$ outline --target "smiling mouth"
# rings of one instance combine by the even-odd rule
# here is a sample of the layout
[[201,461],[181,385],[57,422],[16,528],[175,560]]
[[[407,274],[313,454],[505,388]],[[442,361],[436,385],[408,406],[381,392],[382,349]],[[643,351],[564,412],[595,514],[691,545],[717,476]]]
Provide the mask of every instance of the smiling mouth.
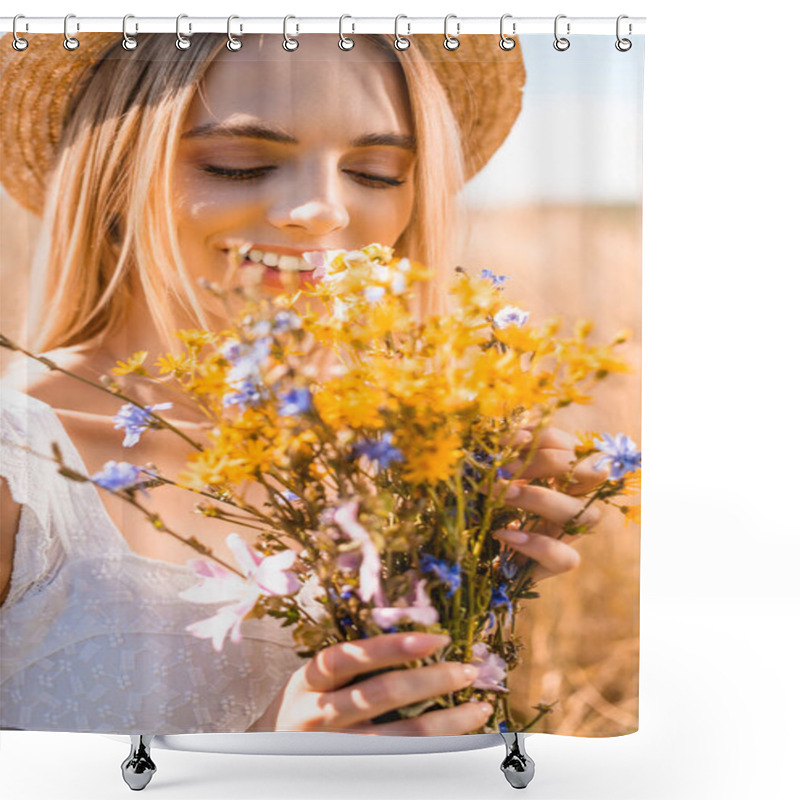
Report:
[[275,252],[261,247],[250,245],[244,245],[236,250],[244,259],[241,266],[262,265],[276,271],[285,272],[313,272],[318,265],[307,260],[302,256]]

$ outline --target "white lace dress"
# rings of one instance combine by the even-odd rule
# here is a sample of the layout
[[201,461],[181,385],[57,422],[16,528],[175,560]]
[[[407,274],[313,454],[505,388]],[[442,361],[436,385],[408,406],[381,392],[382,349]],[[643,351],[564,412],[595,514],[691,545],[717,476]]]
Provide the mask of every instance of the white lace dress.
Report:
[[[0,728],[125,734],[156,733],[244,732],[262,713],[292,672],[305,662],[294,651],[290,629],[273,617],[245,620],[239,645],[227,641],[221,653],[214,652],[210,640],[201,640],[185,632],[186,626],[215,612],[218,606],[181,600],[177,594],[198,581],[189,567],[135,555],[110,518],[94,484],[75,482],[58,474],[56,464],[11,445],[11,441],[50,456],[52,441],[58,441],[66,464],[87,475],[85,466],[53,409],[45,403],[0,383],[0,473],[8,482],[15,502],[22,504],[9,593],[0,610]],[[304,604],[311,603],[312,585],[306,584]]]

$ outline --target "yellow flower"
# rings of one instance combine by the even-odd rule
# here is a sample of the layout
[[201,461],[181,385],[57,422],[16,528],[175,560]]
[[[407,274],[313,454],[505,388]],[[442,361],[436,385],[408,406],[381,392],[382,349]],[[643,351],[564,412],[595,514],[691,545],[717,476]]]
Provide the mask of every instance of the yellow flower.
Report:
[[127,361],[117,361],[117,365],[110,370],[112,374],[121,376],[128,374],[134,374],[146,376],[149,374],[142,364],[149,354],[147,350],[136,351]]
[[574,452],[577,458],[582,458],[591,454],[597,451],[594,441],[596,439],[602,439],[602,433],[595,431],[578,431],[574,433],[579,443],[575,445]]
[[427,439],[413,438],[407,440],[407,432],[399,441],[399,446],[404,456],[404,476],[407,481],[414,483],[426,483],[435,484],[439,481],[446,481],[452,476],[455,467],[464,454],[460,447],[461,439],[457,433],[448,430],[442,425],[431,430]]
[[189,372],[193,360],[186,354],[175,355],[169,352],[155,361],[155,366],[159,367],[160,374],[171,373],[178,378]]
[[628,522],[632,522],[636,524],[641,524],[641,517],[640,513],[641,509],[640,503],[636,505],[624,506],[620,506],[621,511],[622,511],[626,521],[626,526]]
[[176,332],[176,336],[187,345],[190,349],[198,349],[207,344],[211,344],[215,341],[216,337],[214,333],[206,330],[188,329],[181,329]]

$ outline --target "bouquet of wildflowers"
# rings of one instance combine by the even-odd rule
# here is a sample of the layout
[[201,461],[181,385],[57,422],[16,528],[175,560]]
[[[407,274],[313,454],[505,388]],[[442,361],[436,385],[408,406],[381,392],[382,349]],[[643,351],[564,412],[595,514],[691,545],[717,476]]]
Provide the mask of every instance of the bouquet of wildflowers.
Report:
[[[382,245],[352,251],[327,251],[318,267],[325,275],[315,289],[265,297],[243,286],[233,292],[244,302],[225,331],[179,331],[186,350],[157,358],[158,380],[173,382],[205,411],[214,424],[208,444],[200,446],[174,481],[154,467],[112,462],[90,479],[140,506],[136,493],[168,481],[204,496],[195,510],[231,526],[244,525],[259,529],[259,544],[253,549],[234,531],[226,541],[239,568],[232,567],[191,536],[184,540],[205,557],[190,560],[199,582],[182,596],[198,603],[229,601],[217,614],[203,619],[201,606],[191,631],[219,651],[228,637],[236,643],[243,619],[271,615],[292,626],[298,652],[307,657],[334,643],[398,631],[447,632],[453,640],[443,653],[412,665],[455,659],[478,666],[479,677],[462,692],[395,711],[406,718],[473,699],[488,700],[496,709],[484,730],[527,730],[550,708],[540,704],[534,721],[513,723],[508,705],[507,674],[520,663],[520,644],[514,625],[520,602],[538,596],[529,575],[535,561],[522,567],[491,533],[502,528],[536,529],[538,515],[503,504],[503,491],[517,477],[507,467],[522,456],[510,443],[523,427],[534,437],[525,458],[535,454],[537,435],[561,406],[591,402],[590,390],[609,373],[629,370],[613,349],[627,339],[623,333],[606,346],[589,344],[590,322],[579,321],[571,336],[558,337],[559,320],[530,325],[528,313],[503,301],[504,278],[484,269],[476,278],[459,268],[449,288],[456,300],[454,313],[417,320],[409,309],[413,289],[432,277],[429,270]],[[599,451],[612,466],[609,478],[584,499],[618,506],[628,518],[638,519],[638,507],[624,500],[638,489],[640,454],[628,437],[580,433],[573,466]],[[172,427],[157,412],[168,404],[145,406],[130,402],[121,408],[117,421],[131,447],[150,427]],[[112,371],[154,379],[142,350]],[[298,602],[299,590],[311,581],[321,612],[313,616]],[[301,308],[303,297],[315,296],[325,313]],[[264,503],[244,502],[244,491],[256,485]],[[584,528],[572,520],[560,536],[583,532]],[[231,309],[228,291],[206,284]],[[147,511],[158,528],[174,534],[158,516]],[[114,379],[106,379],[106,391],[119,391]]]

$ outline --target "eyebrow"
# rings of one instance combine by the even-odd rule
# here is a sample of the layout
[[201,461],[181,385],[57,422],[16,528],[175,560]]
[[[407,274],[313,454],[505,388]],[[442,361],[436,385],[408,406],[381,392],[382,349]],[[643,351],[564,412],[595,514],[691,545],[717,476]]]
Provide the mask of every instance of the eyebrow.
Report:
[[[181,139],[231,138],[236,137],[249,138],[285,144],[299,144],[299,140],[285,132],[258,124],[246,124],[228,125],[216,123],[208,123],[196,127],[183,134]],[[350,146],[355,148],[375,146],[392,146],[416,152],[416,140],[414,136],[389,132],[384,133],[371,133],[360,136],[350,142]]]

